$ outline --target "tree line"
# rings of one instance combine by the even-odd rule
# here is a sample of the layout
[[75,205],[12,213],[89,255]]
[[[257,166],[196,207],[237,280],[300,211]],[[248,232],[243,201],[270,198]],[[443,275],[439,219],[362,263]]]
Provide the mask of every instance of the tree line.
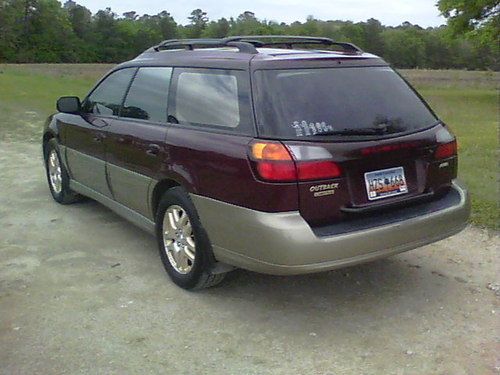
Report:
[[87,8],[71,0],[66,1],[63,5],[56,0],[0,0],[0,62],[21,63],[53,63],[57,62],[74,63],[114,63],[131,59],[149,47],[167,39],[184,38],[218,38],[234,35],[267,35],[265,34],[324,36],[335,40],[352,42],[367,51],[381,56],[398,68],[457,69],[481,70],[488,69],[498,70],[500,51],[498,44],[498,36],[483,33],[475,35],[453,33],[452,25],[426,28],[406,22],[396,27],[382,25],[378,20],[371,18],[364,22],[357,22],[334,20],[325,21],[309,16],[305,22],[281,23],[257,18],[253,12],[247,11],[234,18],[210,20],[206,12],[200,9],[193,10],[187,19],[188,25],[179,24],[166,10],[154,15],[139,15],[134,10],[117,16],[109,7],[94,14]]

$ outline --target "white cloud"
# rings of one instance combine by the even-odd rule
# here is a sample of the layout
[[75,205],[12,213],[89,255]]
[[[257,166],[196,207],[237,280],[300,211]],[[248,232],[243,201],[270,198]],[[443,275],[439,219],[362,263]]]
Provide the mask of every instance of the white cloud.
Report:
[[163,10],[169,11],[177,22],[184,24],[188,22],[187,18],[193,9],[200,8],[208,13],[209,19],[236,17],[244,11],[249,10],[254,12],[259,19],[274,20],[280,22],[304,21],[308,15],[312,15],[316,18],[324,20],[334,19],[358,21],[363,21],[372,17],[380,20],[383,24],[396,26],[406,21],[425,27],[430,26],[437,26],[445,23],[444,18],[440,16],[434,0],[387,0],[383,1],[375,0],[318,0],[314,1],[292,0],[255,0],[251,2],[240,0],[212,0],[208,1],[192,0],[169,2],[162,0],[151,0],[139,3],[135,0],[108,0],[104,3],[100,0],[77,0],[78,3],[89,8],[94,12],[105,7],[111,7],[114,12],[120,14],[126,11],[134,10],[141,14],[155,14]]

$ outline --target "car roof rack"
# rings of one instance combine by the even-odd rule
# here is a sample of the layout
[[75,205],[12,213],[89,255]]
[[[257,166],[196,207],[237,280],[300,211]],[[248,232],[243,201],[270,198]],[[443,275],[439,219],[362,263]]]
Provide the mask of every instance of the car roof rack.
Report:
[[338,42],[326,37],[296,36],[282,35],[256,35],[252,36],[238,36],[228,37],[223,39],[224,42],[244,42],[252,44],[256,47],[265,47],[282,45],[289,49],[292,49],[294,45],[304,44],[308,44],[312,45],[315,44],[329,46],[338,46],[343,48],[345,52],[359,54],[363,53],[363,50],[354,44],[346,42]]
[[170,40],[166,40],[162,42],[157,46],[153,47],[155,51],[167,50],[174,49],[180,49],[193,50],[196,48],[206,48],[229,47],[236,47],[240,52],[252,54],[257,54],[258,52],[253,44],[247,42],[233,41],[224,41],[224,39],[172,39]]
[[192,50],[199,48],[207,48],[236,47],[241,53],[258,54],[257,48],[276,46],[283,46],[288,49],[292,49],[294,45],[307,44],[312,45],[337,46],[342,47],[345,53],[358,54],[364,53],[361,49],[352,43],[342,42],[337,42],[329,38],[321,37],[298,36],[278,35],[257,35],[253,36],[233,36],[220,39],[206,38],[208,39],[177,39],[165,40],[152,49],[157,52],[164,50],[181,49]]

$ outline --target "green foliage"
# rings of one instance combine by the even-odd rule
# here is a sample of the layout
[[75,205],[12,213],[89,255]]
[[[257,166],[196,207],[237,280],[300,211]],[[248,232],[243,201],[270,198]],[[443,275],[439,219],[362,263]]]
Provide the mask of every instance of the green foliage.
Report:
[[445,17],[449,20],[449,24],[454,32],[458,33],[462,33],[483,28],[489,26],[489,22],[496,19],[496,24],[498,28],[498,21],[500,13],[500,4],[498,0],[439,0],[437,4],[439,9]]
[[[252,11],[245,11],[236,18],[211,20],[202,9],[194,9],[188,18],[188,25],[179,25],[166,10],[154,15],[139,15],[134,11],[126,12],[120,17],[109,8],[99,11],[94,15],[86,8],[71,0],[67,0],[63,7],[57,0],[0,0],[0,62],[119,62],[133,58],[149,47],[167,39],[182,38],[220,38],[232,35],[304,35],[329,37],[336,40],[352,42],[367,51],[382,56],[398,68],[420,68],[498,69],[500,50],[499,43],[494,43],[498,38],[498,8],[492,6],[499,1],[485,0],[466,1],[462,0],[439,0],[440,11],[450,18],[450,26],[424,29],[406,22],[397,27],[386,27],[373,17],[365,22],[356,22],[332,20],[325,21],[309,16],[305,22],[295,22],[288,24],[258,19]],[[457,25],[462,25],[468,33],[459,35]]]
[[196,9],[191,12],[191,16],[187,18],[190,20],[190,25],[186,28],[185,33],[188,38],[199,38],[202,34],[207,25],[208,21],[207,13],[200,9]]
[[[412,68],[422,67],[427,65],[427,55],[422,31],[415,28],[405,28],[401,30],[393,29],[384,32],[384,38],[386,45],[385,56],[389,62],[397,65],[402,68]],[[436,51],[438,54],[442,51]]]
[[500,54],[500,45],[499,41],[500,29],[500,0],[439,0],[437,4],[440,11],[447,18],[450,32],[453,36],[462,35],[480,44],[482,48],[492,52],[497,56]]
[[211,21],[207,26],[203,33],[202,37],[213,38],[222,38],[228,35],[229,33],[230,28],[230,24],[228,20],[224,18],[222,18],[217,21]]

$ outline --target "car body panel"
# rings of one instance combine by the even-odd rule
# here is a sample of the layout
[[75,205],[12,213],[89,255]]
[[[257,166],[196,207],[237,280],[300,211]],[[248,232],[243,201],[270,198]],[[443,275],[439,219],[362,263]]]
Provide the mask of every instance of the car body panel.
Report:
[[[452,193],[458,195],[457,199],[450,199],[450,203],[435,211],[428,210],[425,204],[411,217],[405,217],[404,209],[393,213],[393,220],[381,225],[375,225],[359,230],[338,233],[334,235],[318,236],[297,211],[277,213],[265,213],[236,206],[192,194],[192,199],[196,206],[201,220],[211,237],[216,258],[233,265],[258,272],[274,274],[297,274],[324,271],[360,263],[391,255],[425,245],[447,237],[460,231],[467,225],[470,209],[470,198],[467,190],[460,182],[454,181]],[[227,230],[227,218],[231,218],[231,231]]]
[[[308,223],[314,226],[345,220],[349,220],[350,216],[343,212],[341,208],[358,207],[373,207],[382,206],[382,211],[388,203],[402,202],[409,199],[432,192],[437,194],[449,188],[457,173],[456,157],[446,160],[434,160],[434,153],[438,144],[436,136],[446,128],[440,124],[428,129],[403,136],[374,141],[354,141],[348,142],[332,141],[314,142],[314,147],[320,147],[332,154],[332,159],[341,166],[344,175],[340,178],[321,181],[299,182],[300,211]],[[370,201],[367,194],[364,175],[368,172],[403,166],[409,193],[385,198],[375,201]],[[291,146],[308,144],[307,142],[285,141],[284,143]],[[330,189],[325,189],[318,193],[318,186],[330,185]],[[447,161],[447,165],[442,164]]]
[[114,199],[118,202],[151,219],[152,213],[148,192],[152,184],[161,179],[167,153],[164,143],[168,128],[163,124],[154,124],[126,119],[116,119],[111,126],[107,127],[106,132],[105,149],[107,165],[107,175]]
[[69,147],[65,147],[65,154],[71,176],[75,180],[105,196],[112,197],[106,177],[106,162],[103,160],[75,150]]
[[274,212],[294,210],[298,208],[298,199],[296,183],[276,184],[265,183],[254,178],[250,167],[247,155],[249,142],[254,138],[246,136],[223,134],[205,131],[188,126],[171,125],[165,143],[168,150],[167,164],[171,174],[184,176],[185,188],[190,192],[233,204],[269,212]]
[[105,149],[105,128],[111,123],[112,119],[101,119],[95,116],[85,116],[66,114],[57,114],[56,118],[62,131],[62,143],[66,148],[66,158],[68,170],[73,179],[106,196],[111,197],[112,195],[107,181],[106,172]]

